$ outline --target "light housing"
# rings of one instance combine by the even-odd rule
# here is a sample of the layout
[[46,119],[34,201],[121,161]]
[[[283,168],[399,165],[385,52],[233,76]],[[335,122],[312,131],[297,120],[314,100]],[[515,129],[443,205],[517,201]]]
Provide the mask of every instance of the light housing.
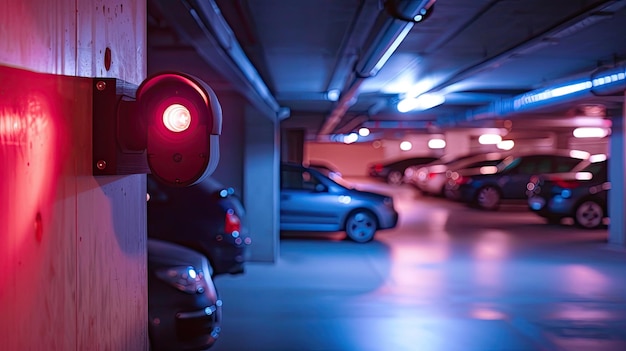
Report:
[[110,175],[150,173],[159,181],[170,186],[189,186],[200,182],[214,171],[219,161],[219,138],[222,126],[222,113],[220,104],[213,90],[203,81],[191,75],[181,73],[165,72],[149,77],[139,87],[111,78],[94,78],[93,101],[93,175]]

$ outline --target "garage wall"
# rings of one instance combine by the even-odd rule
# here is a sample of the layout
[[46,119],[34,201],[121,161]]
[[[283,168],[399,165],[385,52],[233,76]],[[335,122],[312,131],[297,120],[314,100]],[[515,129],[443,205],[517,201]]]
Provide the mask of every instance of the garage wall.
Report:
[[103,76],[115,77],[138,85],[145,76],[145,3],[128,0],[67,0],[49,1],[24,0],[0,2],[0,142],[0,180],[0,272],[0,338],[3,350],[147,350],[147,300],[145,202],[145,175],[110,177],[91,177],[91,81],[85,77]]

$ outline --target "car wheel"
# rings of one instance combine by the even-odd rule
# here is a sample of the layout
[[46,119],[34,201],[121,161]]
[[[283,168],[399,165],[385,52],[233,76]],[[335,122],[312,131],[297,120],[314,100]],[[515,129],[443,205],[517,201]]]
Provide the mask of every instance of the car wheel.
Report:
[[364,243],[372,240],[377,229],[377,220],[374,214],[365,210],[357,210],[349,215],[346,221],[346,226],[345,230],[348,238],[356,242]]
[[586,200],[577,206],[574,217],[575,224],[580,227],[588,229],[592,229],[597,228],[602,225],[604,216],[604,211],[601,205],[595,201],[591,200]]
[[387,182],[390,184],[394,185],[398,185],[402,183],[403,174],[399,171],[392,171],[388,174],[387,178]]
[[496,187],[490,186],[486,186],[478,190],[476,198],[476,203],[481,209],[488,210],[495,210],[499,208],[500,202],[500,191]]

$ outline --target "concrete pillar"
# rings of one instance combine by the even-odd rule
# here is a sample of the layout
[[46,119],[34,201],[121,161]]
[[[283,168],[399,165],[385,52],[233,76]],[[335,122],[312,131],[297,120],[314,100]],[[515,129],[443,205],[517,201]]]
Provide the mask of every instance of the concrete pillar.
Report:
[[609,180],[611,183],[611,189],[609,193],[608,203],[610,220],[608,241],[612,244],[622,245],[626,245],[626,208],[625,204],[626,194],[626,189],[624,180],[625,168],[625,154],[626,156],[624,139],[625,135],[624,120],[626,110],[622,112],[622,116],[617,116],[613,118],[612,133],[610,137]]
[[228,187],[232,187],[238,195],[242,195],[244,187],[243,184],[244,175],[245,113],[246,100],[241,95],[234,93],[217,92],[216,94],[222,108],[223,114],[222,133],[220,137],[220,160],[218,165],[211,177]]
[[279,198],[280,186],[279,182],[280,172],[280,146],[279,123],[268,118],[260,115],[250,107],[245,110],[245,136],[244,167],[245,174],[244,179],[244,200],[251,237],[253,241],[251,247],[251,261],[275,262],[279,254]]

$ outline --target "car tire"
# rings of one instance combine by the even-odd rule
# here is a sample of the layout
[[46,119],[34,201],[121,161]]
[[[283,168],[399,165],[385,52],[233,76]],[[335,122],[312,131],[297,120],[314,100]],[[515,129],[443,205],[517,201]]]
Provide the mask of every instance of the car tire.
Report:
[[389,173],[387,177],[387,183],[393,185],[399,185],[402,183],[403,175],[400,171],[394,170]]
[[492,211],[498,209],[500,205],[501,194],[499,189],[493,186],[484,186],[478,190],[475,200],[476,205],[481,209]]
[[348,238],[356,242],[363,243],[371,241],[373,239],[378,226],[377,218],[372,212],[365,210],[356,210],[349,214],[346,220],[345,229]]
[[605,212],[603,208],[597,201],[591,200],[584,200],[577,206],[574,215],[574,221],[577,226],[582,228],[589,229],[594,229],[600,227],[603,223],[603,219],[605,215]]

